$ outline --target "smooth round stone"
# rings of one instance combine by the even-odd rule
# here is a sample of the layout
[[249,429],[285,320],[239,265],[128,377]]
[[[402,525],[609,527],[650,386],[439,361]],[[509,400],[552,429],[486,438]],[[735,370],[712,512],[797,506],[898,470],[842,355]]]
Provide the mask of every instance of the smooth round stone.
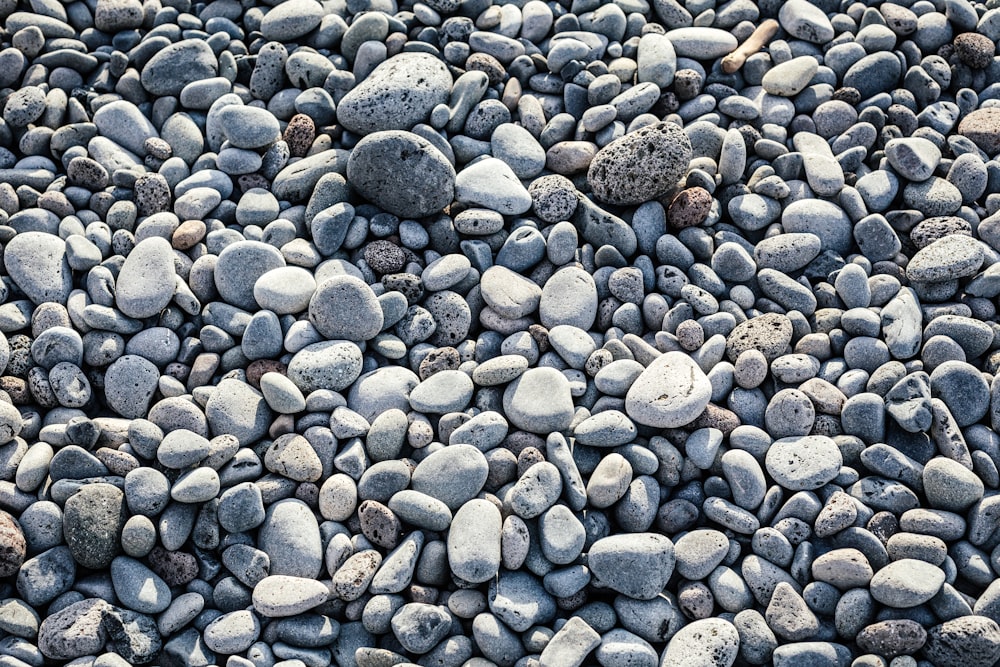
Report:
[[[886,52],[877,52],[863,57],[851,66],[843,76],[843,85],[855,88],[859,91],[863,100],[882,92],[888,92],[898,83],[901,72],[900,61],[893,54]],[[800,4],[808,4],[803,0]]]
[[207,438],[186,429],[177,429],[166,434],[156,451],[156,459],[166,467],[180,470],[197,464],[207,457],[211,450],[211,443]]
[[172,600],[170,589],[162,579],[138,560],[125,556],[119,556],[111,562],[111,581],[120,603],[126,608],[145,614],[156,614],[166,609]]
[[323,555],[322,543],[316,518],[311,509],[301,501],[293,499],[285,499],[268,506],[267,515],[259,533],[258,547],[268,555],[271,564],[270,575],[287,575],[295,577],[316,578],[322,569]]
[[227,655],[235,655],[247,650],[259,638],[261,630],[261,623],[251,610],[238,610],[218,617],[205,627],[203,634],[205,644],[210,650]]
[[695,581],[706,578],[723,560],[729,551],[730,545],[728,538],[722,533],[716,530],[708,529],[699,529],[687,533],[675,542],[676,571],[687,580]]
[[586,490],[588,503],[593,507],[600,508],[610,507],[624,496],[633,477],[633,470],[631,465],[622,455],[615,453],[611,453],[601,459],[588,479]]
[[160,373],[155,364],[140,356],[127,354],[118,358],[107,370],[105,376],[105,396],[108,406],[118,414],[129,419],[144,418],[148,413],[150,401],[157,390]]
[[629,390],[625,402],[625,411],[638,424],[660,428],[676,428],[694,421],[704,410],[711,398],[712,388],[708,378],[697,364],[683,352],[668,352],[655,359],[635,381]]
[[464,503],[455,514],[448,533],[448,561],[452,573],[461,580],[473,583],[483,583],[495,577],[499,571],[501,560],[501,540],[502,518],[500,512],[493,503],[482,499],[472,499]]
[[323,7],[314,0],[286,0],[267,11],[260,23],[260,30],[265,40],[283,42],[292,41],[309,33],[319,25],[325,13]]
[[285,575],[272,575],[264,578],[254,587],[252,596],[254,610],[261,615],[270,618],[275,618],[295,616],[311,609],[326,601],[330,593],[325,583],[309,578]]
[[635,533],[610,536],[596,541],[588,550],[588,564],[594,576],[610,588],[631,598],[642,600],[651,600],[660,594],[673,573],[675,562],[673,543],[665,536],[649,533]]
[[784,488],[795,491],[817,489],[831,481],[839,474],[843,459],[840,451],[833,439],[819,435],[812,435],[783,438],[775,441],[766,452],[765,465],[769,474]]
[[[384,210],[402,218],[420,218],[439,212],[452,201],[455,195],[456,174],[454,168],[444,155],[427,140],[410,132],[399,130],[386,130],[372,133],[363,138],[351,152],[347,165],[347,179],[358,193]],[[338,110],[338,115],[343,109],[342,105]]]
[[507,164],[516,176],[521,179],[531,179],[537,176],[545,166],[545,152],[534,136],[526,128],[510,123],[503,123],[494,130],[490,139],[492,155]]
[[834,203],[818,199],[801,199],[793,202],[785,207],[781,217],[782,226],[785,231],[795,233],[812,233],[820,238],[822,250],[829,250],[845,256],[850,249],[852,238],[852,224],[845,211]]
[[179,95],[182,89],[189,83],[215,77],[218,72],[218,61],[212,49],[204,39],[186,39],[172,44],[156,52],[142,68],[140,79],[142,85],[150,94],[160,96]]
[[835,549],[816,558],[813,562],[811,568],[813,576],[816,580],[831,584],[842,590],[847,590],[866,586],[873,575],[872,567],[863,553],[856,549],[850,548]]
[[761,85],[767,93],[787,97],[795,96],[807,87],[818,69],[818,63],[813,56],[801,56],[779,64],[768,71],[761,80]]
[[511,424],[518,428],[533,433],[546,434],[567,429],[575,413],[569,381],[564,374],[553,368],[540,367],[528,369],[505,389],[503,396],[504,413]]
[[471,445],[457,444],[447,446],[434,452],[418,464],[411,476],[411,489],[442,501],[452,511],[456,510],[478,494],[482,489],[489,474],[489,465],[483,453]]
[[171,497],[178,502],[195,504],[208,501],[216,497],[220,490],[220,480],[218,474],[212,467],[199,467],[182,474],[171,487]]
[[246,383],[233,379],[225,379],[216,386],[205,406],[205,414],[209,428],[214,436],[230,434],[236,437],[243,446],[247,445],[263,437],[270,425],[272,414],[262,394]]
[[717,28],[701,27],[683,27],[670,30],[665,35],[671,43],[677,56],[705,60],[712,60],[726,55],[735,50],[738,45],[737,39],[731,32]]
[[472,399],[474,391],[474,385],[470,376],[463,371],[453,370],[443,370],[431,376],[419,384],[411,391],[409,399],[412,409],[421,412],[436,414],[442,414],[459,411],[465,408]]
[[66,247],[63,240],[57,236],[43,232],[27,231],[15,235],[4,247],[3,261],[8,275],[27,297],[36,304],[48,302],[66,303],[72,290],[72,274],[66,255]]
[[316,288],[315,280],[310,272],[300,267],[291,266],[272,269],[258,278],[254,285],[254,297],[261,308],[265,308],[279,315],[300,313],[307,309],[311,298]]
[[989,408],[989,388],[983,374],[973,365],[959,361],[946,361],[935,368],[930,377],[932,394],[942,399],[948,407],[957,424],[962,427],[969,426],[979,421],[986,413]]
[[902,559],[890,563],[875,573],[871,580],[869,589],[873,598],[879,602],[890,607],[903,609],[915,607],[928,601],[938,593],[945,581],[945,573],[939,568],[927,562],[913,559]]
[[159,237],[152,237],[139,242],[125,259],[116,282],[115,300],[119,310],[127,316],[142,319],[159,314],[172,300],[175,290],[175,273],[173,249],[168,241]]
[[809,264],[821,251],[822,243],[819,237],[811,233],[798,233],[788,232],[763,239],[754,246],[754,260],[760,268],[768,268],[788,273],[798,270]]
[[[217,117],[219,124],[229,143],[234,147],[242,149],[259,149],[270,145],[280,138],[280,127],[278,121],[268,110],[255,107],[234,104],[222,108],[218,113]],[[293,4],[315,4],[314,0],[290,0],[278,6],[283,7]]]
[[352,88],[341,100],[337,107],[337,121],[355,134],[364,135],[383,130],[409,130],[419,123],[426,122],[431,112],[437,105],[447,103],[453,82],[452,77],[443,61],[429,54],[412,52],[398,54],[380,64],[358,85]]
[[686,133],[674,123],[664,122],[643,127],[604,146],[591,161],[587,175],[587,180],[597,198],[607,203],[622,205],[635,205],[657,198],[669,192],[686,173],[692,156],[691,143]]
[[735,626],[726,620],[715,618],[710,618],[695,621],[684,626],[669,640],[660,660],[660,667],[680,667],[691,664],[724,666],[731,665],[735,662],[740,645],[740,636]]
[[561,324],[573,326],[586,331],[590,329],[596,318],[598,306],[598,292],[593,278],[583,269],[571,266],[558,271],[545,282],[539,302],[539,315],[543,326],[550,329]]
[[327,339],[344,339],[354,341],[366,341],[376,336],[383,327],[383,313],[376,296],[372,290],[364,281],[349,275],[338,275],[326,279],[318,286],[309,303],[309,319],[320,333]]
[[983,481],[971,470],[960,463],[949,458],[938,456],[927,462],[923,468],[922,477],[924,493],[930,506],[936,509],[957,512],[963,512],[983,497],[984,487]]
[[973,275],[977,273],[984,260],[984,249],[981,242],[971,237],[960,234],[952,234],[939,239],[917,251],[907,264],[906,275],[911,281],[935,283],[948,281]]

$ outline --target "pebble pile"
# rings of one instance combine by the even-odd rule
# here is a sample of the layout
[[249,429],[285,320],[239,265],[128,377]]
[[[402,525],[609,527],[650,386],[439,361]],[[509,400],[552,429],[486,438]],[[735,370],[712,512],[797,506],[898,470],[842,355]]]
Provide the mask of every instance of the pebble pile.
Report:
[[518,0],[284,0],[0,0],[0,666],[163,667],[593,667],[992,667],[1000,650],[1000,0]]

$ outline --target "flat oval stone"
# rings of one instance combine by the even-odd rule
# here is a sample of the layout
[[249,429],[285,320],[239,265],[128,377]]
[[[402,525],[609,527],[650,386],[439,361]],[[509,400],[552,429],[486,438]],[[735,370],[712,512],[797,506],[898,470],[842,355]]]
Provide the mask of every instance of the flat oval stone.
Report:
[[479,493],[486,481],[489,471],[489,466],[484,454],[471,445],[457,444],[447,446],[429,455],[416,466],[411,477],[411,486],[413,490],[425,494],[443,502],[452,511],[456,510]]
[[175,289],[174,285],[175,275],[173,248],[167,240],[159,237],[150,237],[139,242],[127,256],[117,277],[115,298],[118,309],[127,316],[142,319],[159,314],[172,300]]
[[318,577],[323,565],[323,548],[317,521],[311,509],[302,501],[294,499],[287,499],[276,502],[268,508],[265,520],[259,531],[258,547],[267,554],[271,563],[270,574],[312,578]]
[[676,28],[667,32],[665,36],[669,39],[674,48],[677,56],[708,60],[722,57],[735,50],[738,45],[737,39],[731,32],[717,28],[697,27]]
[[587,562],[594,575],[610,588],[629,597],[641,600],[651,600],[660,594],[672,575],[675,563],[674,546],[668,537],[652,533],[636,533],[610,536],[596,541],[588,551]]
[[316,390],[324,389],[340,391],[352,385],[361,373],[363,361],[361,350],[355,343],[344,340],[331,340],[309,344],[294,354],[290,361],[286,372],[287,376],[303,394],[307,395]]
[[493,503],[482,499],[472,499],[463,504],[454,515],[448,535],[447,547],[448,559],[451,571],[458,578],[473,583],[483,583],[495,577],[499,571],[501,560],[501,538],[502,518],[500,512]]
[[963,118],[958,128],[958,133],[970,139],[981,149],[989,155],[994,155],[1000,152],[1000,109],[992,107],[974,110]]
[[660,428],[676,428],[694,421],[704,410],[711,398],[712,390],[711,382],[698,365],[686,353],[673,351],[662,355],[653,361],[631,386],[625,400],[625,411],[638,424]]
[[295,616],[311,609],[326,601],[330,592],[325,583],[309,578],[284,575],[271,575],[260,581],[254,588],[252,597],[254,609],[263,616],[271,618]]
[[265,40],[283,42],[292,41],[307,34],[319,25],[325,12],[322,6],[314,0],[288,0],[271,8],[260,22],[259,28]]
[[871,580],[869,589],[873,598],[879,602],[893,608],[910,608],[923,604],[935,596],[940,590],[945,581],[945,573],[933,564],[914,559],[902,559],[890,563],[875,573]]
[[162,579],[138,560],[125,556],[118,556],[111,563],[111,580],[120,603],[126,608],[145,614],[156,614],[166,609],[172,600],[170,589]]
[[426,122],[433,107],[447,102],[453,83],[451,75],[443,61],[429,54],[412,52],[399,54],[380,64],[361,83],[350,90],[337,105],[337,121],[355,134],[363,135],[384,130],[411,130],[417,123]]
[[271,423],[272,413],[261,393],[246,383],[235,379],[225,379],[217,385],[205,406],[205,414],[209,427],[214,435],[230,434],[236,437],[242,446],[246,446],[265,436]]
[[686,133],[674,123],[662,122],[632,132],[608,144],[599,151],[590,164],[587,175],[587,180],[596,198],[607,203],[622,205],[636,205],[655,199],[669,192],[685,174],[692,156],[691,143]]
[[795,491],[817,489],[831,481],[838,475],[843,462],[841,452],[832,438],[820,435],[811,435],[783,438],[775,441],[766,452],[765,465],[769,474],[784,488]]
[[456,172],[445,156],[427,140],[411,132],[399,130],[387,130],[373,133],[363,138],[352,150],[347,165],[347,179],[358,193],[384,210],[402,218],[420,218],[439,212],[454,199]]
[[28,231],[17,234],[6,244],[3,255],[4,265],[9,276],[27,297],[36,304],[48,302],[66,303],[72,290],[72,273],[67,259],[65,242],[57,236],[41,232]]
[[911,281],[935,283],[948,281],[973,275],[977,273],[984,260],[984,249],[981,242],[969,236],[958,234],[952,234],[937,240],[916,252],[907,265],[906,274]]

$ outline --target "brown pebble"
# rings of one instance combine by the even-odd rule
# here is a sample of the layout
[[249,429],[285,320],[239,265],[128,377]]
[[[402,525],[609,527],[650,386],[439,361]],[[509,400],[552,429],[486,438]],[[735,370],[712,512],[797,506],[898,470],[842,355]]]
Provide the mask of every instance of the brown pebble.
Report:
[[268,372],[276,372],[285,375],[287,370],[287,366],[279,361],[268,359],[262,359],[251,362],[246,369],[246,373],[247,383],[256,389],[260,388],[260,379],[262,375]]
[[28,388],[27,383],[24,379],[8,375],[0,377],[0,389],[7,393],[14,405],[25,405],[30,403],[32,398]]
[[518,477],[522,477],[527,470],[536,464],[545,461],[543,453],[536,447],[530,446],[523,449],[517,457],[517,471]]
[[700,225],[707,217],[710,211],[713,199],[711,194],[702,187],[692,187],[681,191],[670,202],[667,213],[667,219],[672,228],[679,229]]
[[283,136],[284,141],[288,144],[289,151],[291,157],[305,157],[311,147],[316,135],[316,130],[314,121],[308,115],[302,114],[296,114],[288,123]]
[[709,428],[715,428],[723,432],[726,437],[736,428],[742,424],[735,412],[711,403],[709,403],[700,416],[688,427],[692,429]]
[[193,247],[204,238],[207,230],[206,224],[200,220],[186,220],[179,225],[172,235],[172,244],[175,249],[182,250],[186,250]]
[[996,52],[996,47],[993,41],[985,35],[978,33],[968,32],[960,34],[954,38],[953,45],[956,53],[961,61],[973,69],[984,69],[990,65]]
[[15,518],[7,512],[0,510],[0,577],[7,577],[16,574],[25,560],[26,550],[26,542],[20,526]]
[[140,465],[139,461],[129,453],[120,451],[107,447],[98,448],[94,453],[95,457],[103,463],[112,474],[123,477],[133,470],[137,469]]
[[455,347],[439,347],[428,353],[421,362],[418,369],[418,374],[421,380],[425,380],[429,377],[441,371],[448,370],[457,370],[461,363],[460,355]]
[[959,134],[969,138],[981,149],[989,155],[996,155],[1000,150],[1000,108],[990,107],[976,110],[970,113],[960,122],[958,129]]
[[470,55],[467,59],[465,67],[467,71],[479,71],[483,72],[487,75],[490,88],[504,82],[507,76],[507,72],[501,63],[494,57],[488,54],[476,52]]

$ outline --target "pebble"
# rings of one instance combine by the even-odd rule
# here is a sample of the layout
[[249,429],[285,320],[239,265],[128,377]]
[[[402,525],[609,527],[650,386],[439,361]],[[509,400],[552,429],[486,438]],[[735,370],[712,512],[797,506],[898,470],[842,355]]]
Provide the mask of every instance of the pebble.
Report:
[[911,608],[924,603],[938,593],[945,580],[945,573],[939,568],[923,561],[912,559],[900,559],[876,571],[870,582],[870,592],[874,599],[893,608]]
[[358,86],[354,87],[342,98],[337,106],[337,118],[347,129],[360,135],[389,130],[411,130],[417,124],[426,121],[434,107],[447,102],[452,86],[452,78],[443,62],[428,53],[399,53],[377,66]]
[[687,171],[692,155],[691,144],[686,134],[677,125],[665,122],[650,126],[626,135],[603,147],[593,158],[587,171],[587,180],[592,190],[600,200],[616,205],[638,204],[661,196],[670,191]]
[[[995,65],[1000,12],[962,2],[853,5],[690,1],[481,4],[439,0],[398,8],[389,2],[175,3],[99,0],[88,8],[34,0],[29,11],[4,11],[10,44],[1,52],[0,235],[7,278],[0,285],[0,572],[10,579],[0,602],[3,659],[16,664],[451,665],[993,664],[1000,654],[992,555],[997,473],[993,396],[997,235]],[[766,18],[782,30],[742,61],[730,55]]]
[[368,134],[351,152],[347,165],[347,177],[359,193],[383,209],[398,216],[420,218],[438,212],[451,202],[455,195],[456,179],[455,170],[442,153],[425,139],[410,132],[399,130],[385,130]]
[[662,428],[675,428],[690,423],[705,409],[711,397],[711,384],[704,372],[687,355],[677,352],[669,352],[656,358],[633,383],[626,396],[625,407],[628,416],[640,424]]

